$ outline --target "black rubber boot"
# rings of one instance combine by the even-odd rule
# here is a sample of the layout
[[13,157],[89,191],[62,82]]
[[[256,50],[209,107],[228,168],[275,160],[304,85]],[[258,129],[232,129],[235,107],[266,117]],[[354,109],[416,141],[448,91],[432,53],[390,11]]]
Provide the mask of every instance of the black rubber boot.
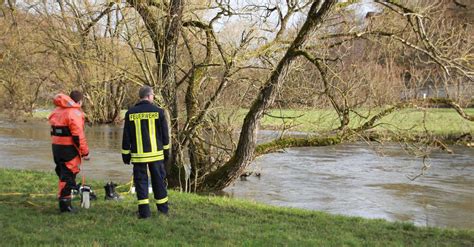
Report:
[[104,187],[105,191],[105,200],[116,200],[120,199],[120,195],[115,191],[116,184],[112,182],[108,182]]
[[140,204],[142,205],[138,205],[138,218],[141,219],[145,219],[151,217],[151,213],[150,209],[149,204]]
[[168,202],[167,202],[163,204],[155,204],[157,205],[157,209],[159,213],[159,214],[163,215],[168,216],[168,210],[169,210],[168,206]]
[[71,203],[71,199],[59,199],[59,209],[61,213],[76,213],[77,211],[77,209],[73,207],[72,207]]

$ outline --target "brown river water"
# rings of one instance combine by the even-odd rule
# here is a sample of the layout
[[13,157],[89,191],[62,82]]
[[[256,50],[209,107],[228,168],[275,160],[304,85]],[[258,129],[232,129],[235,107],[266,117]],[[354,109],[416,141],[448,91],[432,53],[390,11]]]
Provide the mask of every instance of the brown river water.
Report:
[[[324,211],[331,213],[369,218],[382,218],[391,221],[408,221],[420,226],[434,226],[454,228],[474,228],[474,148],[454,147],[454,155],[436,151],[429,157],[431,166],[423,176],[412,182],[406,177],[418,174],[423,161],[406,153],[397,144],[388,144],[382,147],[369,145],[363,142],[324,147],[293,148],[260,157],[252,165],[249,170],[262,176],[249,175],[244,182],[240,180],[223,191],[228,195],[273,205]],[[49,134],[49,127],[46,122],[26,122],[14,123],[0,119],[0,168],[28,169],[46,171],[54,171]],[[120,155],[122,130],[120,126],[88,126],[86,130],[92,158],[90,162],[84,162],[83,171],[87,178],[119,182],[128,182],[131,177],[131,167],[122,164]],[[271,138],[272,132],[263,132],[262,138]]]

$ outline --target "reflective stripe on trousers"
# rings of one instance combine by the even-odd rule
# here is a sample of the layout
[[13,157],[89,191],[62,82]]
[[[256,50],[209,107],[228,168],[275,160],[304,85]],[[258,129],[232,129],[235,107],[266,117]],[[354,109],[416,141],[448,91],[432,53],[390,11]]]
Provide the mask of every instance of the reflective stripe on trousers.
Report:
[[148,197],[148,175],[147,170],[151,171],[150,172],[151,178],[151,182],[155,199],[157,204],[163,204],[168,201],[167,192],[166,186],[164,181],[166,174],[163,161],[155,161],[157,162],[143,163],[134,163],[133,170],[134,179],[134,183],[136,190],[138,204],[149,204]]

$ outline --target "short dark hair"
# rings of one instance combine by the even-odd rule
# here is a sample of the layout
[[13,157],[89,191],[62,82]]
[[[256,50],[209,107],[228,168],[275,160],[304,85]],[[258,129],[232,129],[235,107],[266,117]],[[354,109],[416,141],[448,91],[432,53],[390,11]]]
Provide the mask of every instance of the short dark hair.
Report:
[[148,96],[153,94],[153,88],[147,85],[145,85],[141,87],[139,91],[139,95],[140,99],[142,99]]
[[70,95],[69,95],[71,99],[75,101],[77,103],[83,99],[83,95],[80,91],[74,90],[72,91],[71,91]]

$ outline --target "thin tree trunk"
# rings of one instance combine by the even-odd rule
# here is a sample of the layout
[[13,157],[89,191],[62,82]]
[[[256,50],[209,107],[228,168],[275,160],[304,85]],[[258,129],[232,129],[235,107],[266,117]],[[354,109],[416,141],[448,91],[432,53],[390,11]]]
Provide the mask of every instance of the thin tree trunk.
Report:
[[[164,30],[163,59],[162,63],[159,64],[162,71],[162,80],[164,87],[162,91],[163,97],[170,112],[171,132],[173,136],[177,136],[179,125],[178,119],[179,115],[176,78],[176,54],[178,43],[178,39],[182,26],[182,15],[185,2],[184,0],[172,0],[170,3],[170,9],[168,15],[167,22]],[[167,169],[169,172],[169,185],[173,187],[179,185],[179,166],[177,166],[179,151],[181,147],[179,147],[180,140],[179,140],[172,143],[177,145],[171,145],[171,154],[166,165]],[[160,62],[159,58],[157,53],[157,61]]]

